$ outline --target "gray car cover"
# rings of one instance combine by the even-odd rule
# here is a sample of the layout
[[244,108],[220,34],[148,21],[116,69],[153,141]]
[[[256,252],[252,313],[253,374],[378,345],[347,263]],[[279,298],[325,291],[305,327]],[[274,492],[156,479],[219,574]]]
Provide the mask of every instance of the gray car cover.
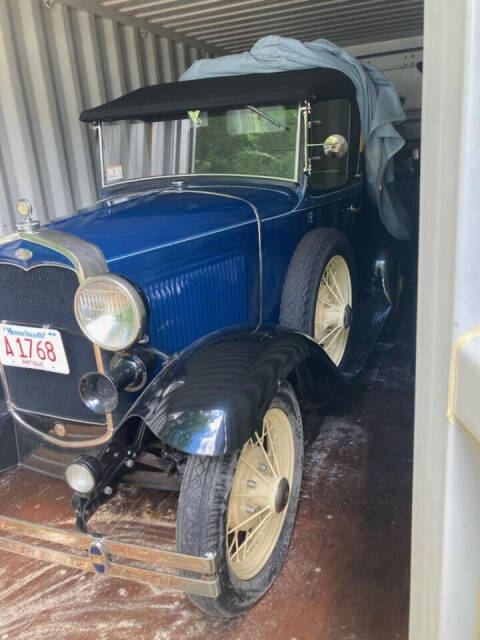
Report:
[[208,58],[197,60],[181,75],[180,80],[191,80],[209,77],[291,70],[304,68],[323,67],[336,69],[346,74],[355,84],[365,144],[365,154],[368,191],[371,200],[377,207],[384,225],[390,234],[398,239],[407,239],[410,234],[409,216],[401,204],[394,184],[393,156],[402,148],[404,141],[394,125],[407,119],[395,88],[375,67],[362,63],[341,48],[325,39],[304,43],[294,39],[277,36],[266,36],[257,41],[250,51],[217,58]]

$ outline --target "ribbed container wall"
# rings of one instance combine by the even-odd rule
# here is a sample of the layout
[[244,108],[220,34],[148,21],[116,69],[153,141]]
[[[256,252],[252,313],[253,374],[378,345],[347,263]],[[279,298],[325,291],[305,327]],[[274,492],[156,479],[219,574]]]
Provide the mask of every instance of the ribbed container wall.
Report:
[[43,222],[66,215],[79,208],[93,203],[98,195],[97,155],[93,131],[77,120],[81,111],[144,85],[172,81],[198,57],[209,55],[206,51],[87,12],[75,9],[58,2],[49,5],[39,0],[0,0],[0,236],[15,228],[16,202],[19,198],[27,198],[34,204],[35,216]]

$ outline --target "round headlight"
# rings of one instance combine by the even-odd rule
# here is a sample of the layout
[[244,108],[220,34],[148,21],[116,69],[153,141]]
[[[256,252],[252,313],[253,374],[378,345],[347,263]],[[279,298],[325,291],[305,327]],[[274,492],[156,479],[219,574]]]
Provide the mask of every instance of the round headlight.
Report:
[[102,470],[102,466],[98,459],[91,456],[83,456],[78,458],[66,466],[65,471],[65,479],[68,485],[76,492],[82,494],[89,494],[94,490],[100,477]]
[[91,277],[81,284],[76,293],[74,305],[76,318],[80,328],[87,338],[104,349],[111,351],[119,351],[127,348],[137,341],[143,331],[146,320],[146,312],[145,305],[141,296],[132,284],[123,278],[112,274]]

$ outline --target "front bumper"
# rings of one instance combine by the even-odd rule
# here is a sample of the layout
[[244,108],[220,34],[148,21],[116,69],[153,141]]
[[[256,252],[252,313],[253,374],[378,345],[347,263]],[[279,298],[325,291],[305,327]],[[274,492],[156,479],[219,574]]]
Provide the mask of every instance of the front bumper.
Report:
[[[201,557],[178,553],[170,550],[127,543],[70,530],[63,530],[0,515],[0,550],[11,552],[38,560],[98,574],[104,577],[110,576],[162,588],[167,588],[214,598],[220,594],[216,556]],[[194,577],[180,575],[181,570],[193,573]]]

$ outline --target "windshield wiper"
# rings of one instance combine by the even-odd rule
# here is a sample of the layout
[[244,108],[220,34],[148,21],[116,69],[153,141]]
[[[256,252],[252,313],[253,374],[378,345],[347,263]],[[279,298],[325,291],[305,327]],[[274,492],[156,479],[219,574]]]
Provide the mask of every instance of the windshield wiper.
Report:
[[[252,111],[262,117],[276,126],[282,129],[284,128],[284,124],[277,120],[272,117],[263,111],[254,106],[250,105],[246,105],[248,109]],[[289,127],[285,126],[285,130],[288,131],[290,130]]]

